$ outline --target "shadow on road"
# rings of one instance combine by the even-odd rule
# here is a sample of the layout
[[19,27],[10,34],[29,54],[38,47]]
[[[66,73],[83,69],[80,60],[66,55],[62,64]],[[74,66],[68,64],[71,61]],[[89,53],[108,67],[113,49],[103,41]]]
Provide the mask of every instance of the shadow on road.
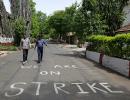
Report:
[[53,54],[55,55],[68,57],[78,57],[76,55],[72,54]]

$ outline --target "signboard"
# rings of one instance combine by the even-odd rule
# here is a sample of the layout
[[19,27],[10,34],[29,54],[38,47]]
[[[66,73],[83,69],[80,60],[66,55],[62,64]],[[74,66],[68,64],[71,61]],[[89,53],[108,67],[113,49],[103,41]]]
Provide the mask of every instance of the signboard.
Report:
[[11,43],[15,42],[14,41],[14,40],[13,36],[10,36],[0,35],[0,44]]

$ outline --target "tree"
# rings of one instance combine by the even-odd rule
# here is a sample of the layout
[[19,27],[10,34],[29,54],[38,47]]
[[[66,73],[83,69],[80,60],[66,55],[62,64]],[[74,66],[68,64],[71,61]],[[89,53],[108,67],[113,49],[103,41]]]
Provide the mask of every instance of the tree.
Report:
[[65,32],[64,27],[64,23],[65,25],[64,21],[64,17],[65,15],[64,11],[57,11],[51,16],[50,16],[48,21],[50,28],[54,29],[56,32],[55,33],[56,37],[58,34],[58,38],[56,39],[61,39]]
[[14,30],[15,36],[14,41],[15,39],[15,45],[18,46],[20,45],[20,43],[22,35],[26,34],[24,33],[25,31],[25,25],[24,27],[25,23],[25,22],[23,18],[21,17],[20,17],[16,19],[14,23]]
[[124,15],[123,10],[129,0],[98,0],[99,11],[102,16],[103,17],[101,18],[106,20],[106,24],[108,25],[108,29],[106,31],[108,36],[109,35],[115,35],[115,31],[120,28],[124,20]]
[[[114,35],[116,30],[121,27],[122,24],[124,19],[123,16],[123,10],[124,6],[126,6],[128,0],[83,0],[82,7],[82,11],[85,16],[85,18],[86,20],[91,19],[89,20],[90,24],[90,29],[89,27],[90,31],[91,29],[90,34],[97,32],[95,31],[96,29],[98,33],[99,31],[100,33],[100,29],[102,33],[104,29],[106,34],[107,32],[107,35]],[[92,12],[89,15],[88,13],[88,12]],[[89,19],[88,14],[90,17]],[[94,31],[96,32],[93,32]]]
[[32,18],[32,26],[31,24],[32,35],[31,33],[32,37],[36,37],[37,35],[38,33],[39,35],[40,29],[40,25],[38,21],[38,17],[35,15],[33,15]]
[[70,7],[66,7],[65,11],[64,22],[65,25],[64,28],[66,30],[66,34],[68,32],[75,32],[74,27],[75,22],[74,24],[74,18],[77,8],[77,3],[74,3],[76,4],[72,4]]
[[37,35],[38,32],[39,34],[39,27],[38,18],[37,18],[35,6],[36,4],[37,3],[33,2],[33,0],[29,0],[30,5],[31,9],[32,18],[31,19],[31,31],[32,31],[31,35],[32,37],[36,37]]
[[39,10],[36,14],[38,19],[39,26],[40,30],[39,28],[40,33],[45,33],[46,24],[46,20],[47,18],[46,14],[40,11]]
[[78,8],[76,11],[75,15],[74,16],[74,30],[76,33],[77,38],[78,37],[79,42],[84,41],[86,37],[86,35],[84,31],[86,30],[84,30],[86,27],[86,22],[84,16],[81,11],[81,8]]
[[104,33],[107,28],[106,20],[101,18],[103,17],[102,16],[99,12],[98,0],[83,0],[81,11],[83,14],[85,18],[86,22],[86,26],[85,30],[86,34],[104,34]]
[[31,33],[32,37],[37,37],[37,35],[41,33],[45,33],[45,29],[46,31],[45,27],[46,23],[45,25],[47,17],[46,14],[40,11],[37,12],[35,8],[36,3],[34,2],[32,1],[34,0],[30,0],[31,11],[32,15],[32,20],[31,18],[32,22],[31,26],[32,34]]

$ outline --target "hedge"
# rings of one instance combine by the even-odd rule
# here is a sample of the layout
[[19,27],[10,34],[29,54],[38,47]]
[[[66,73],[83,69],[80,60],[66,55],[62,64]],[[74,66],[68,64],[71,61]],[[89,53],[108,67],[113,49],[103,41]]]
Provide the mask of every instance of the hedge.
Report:
[[87,49],[91,51],[101,52],[109,56],[118,57],[118,58],[129,59],[130,61],[130,33],[126,34],[119,34],[113,37],[109,36],[101,35],[93,35],[87,38],[87,41],[91,43],[90,44]]

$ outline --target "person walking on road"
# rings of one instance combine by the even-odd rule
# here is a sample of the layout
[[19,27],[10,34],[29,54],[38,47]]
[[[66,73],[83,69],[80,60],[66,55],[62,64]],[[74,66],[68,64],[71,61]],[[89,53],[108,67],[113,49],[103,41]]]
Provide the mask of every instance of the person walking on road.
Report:
[[45,44],[47,47],[47,43],[44,39],[43,40],[41,36],[38,36],[38,38],[35,45],[35,49],[37,47],[38,58],[38,62],[39,64],[42,60],[43,56],[43,49]]
[[27,63],[28,57],[28,52],[30,48],[30,39],[24,35],[22,39],[21,38],[21,42],[20,45],[23,51],[23,64]]
[[38,38],[35,45],[35,49],[37,47],[38,61],[38,63],[42,62],[43,57],[43,53],[44,45],[48,46],[47,45],[47,43],[43,38],[42,40],[42,36],[38,36]]

